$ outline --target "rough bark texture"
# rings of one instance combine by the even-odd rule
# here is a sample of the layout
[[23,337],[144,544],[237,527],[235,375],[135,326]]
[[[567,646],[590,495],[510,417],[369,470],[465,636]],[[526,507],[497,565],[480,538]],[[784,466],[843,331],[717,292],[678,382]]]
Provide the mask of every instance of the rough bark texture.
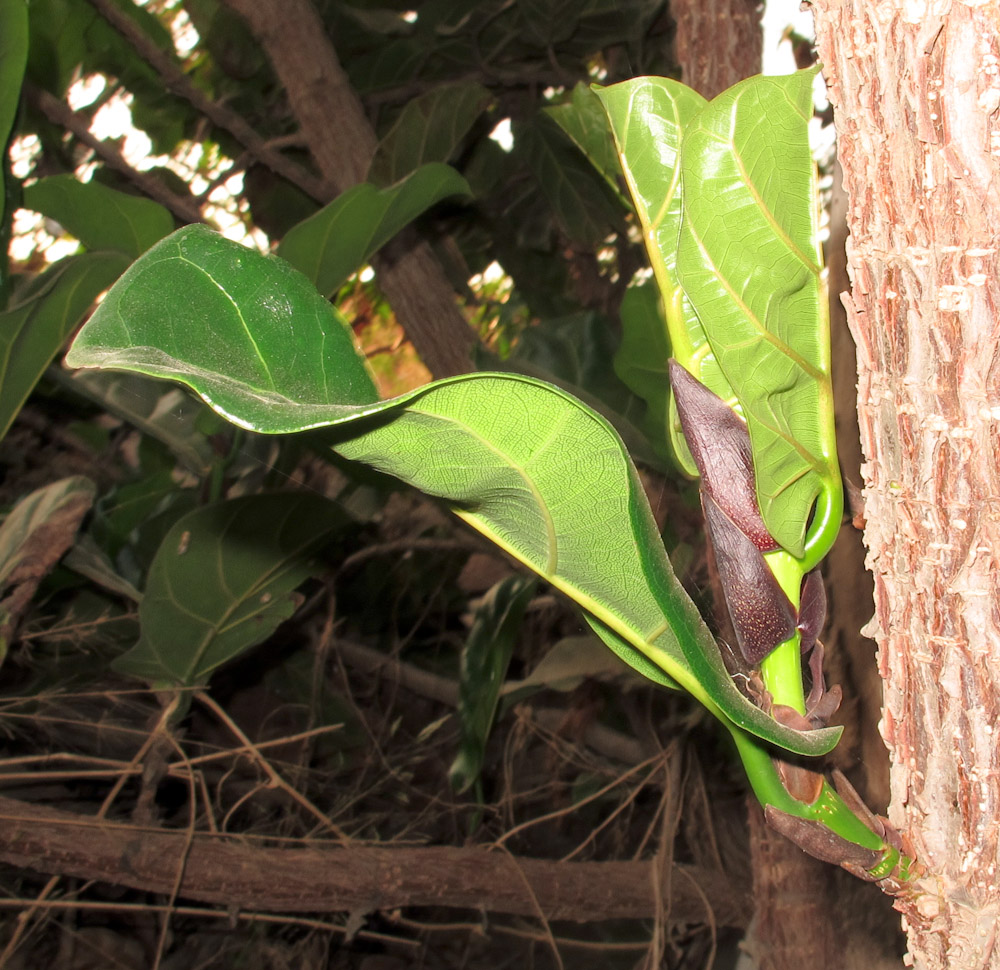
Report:
[[720,926],[745,927],[752,907],[748,895],[732,885],[724,873],[687,865],[676,865],[669,901],[656,893],[656,862],[569,862],[519,858],[483,847],[337,846],[313,840],[293,848],[265,846],[242,838],[138,826],[87,817],[0,797],[0,861],[41,873],[71,876],[228,907],[281,912],[371,912],[406,906],[443,906],[516,914],[532,918],[586,922],[608,919],[652,919],[665,905],[676,923],[704,923],[710,919]]
[[[378,141],[361,104],[338,60],[334,46],[310,0],[224,0],[225,4],[244,17],[270,59],[315,162],[330,189],[330,197],[364,180]],[[470,353],[476,337],[458,310],[455,295],[428,245],[412,232],[402,232],[375,261],[378,281],[394,312],[424,363],[436,378],[473,371]]]
[[998,346],[1000,195],[1000,2],[996,0],[815,0],[818,42],[836,112],[839,150],[850,206],[852,294],[845,301],[858,348],[859,414],[865,459],[866,538],[875,585],[875,617],[869,629],[877,641],[885,695],[882,731],[892,756],[890,820],[910,837],[932,893],[903,908],[912,958],[917,968],[999,968],[997,875],[1000,758],[994,733],[1000,710],[1000,621],[996,591],[1000,550],[1000,352]]
[[671,12],[677,24],[676,43],[677,62],[681,65],[683,82],[710,99],[742,79],[760,72],[762,59],[761,3],[757,0],[684,0],[671,4]]

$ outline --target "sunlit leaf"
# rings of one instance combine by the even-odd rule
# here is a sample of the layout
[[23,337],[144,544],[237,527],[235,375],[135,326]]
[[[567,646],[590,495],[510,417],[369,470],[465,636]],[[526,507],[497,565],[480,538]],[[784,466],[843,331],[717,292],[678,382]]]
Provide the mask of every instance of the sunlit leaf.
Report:
[[720,366],[740,403],[751,434],[759,504],[769,531],[794,556],[804,556],[806,527],[815,501],[821,501],[810,535],[828,537],[833,522],[838,526],[842,504],[835,450],[825,283],[817,229],[814,166],[808,136],[814,70],[781,77],[753,77],[718,96],[685,127],[682,156],[684,215],[678,253],[678,277],[696,310]]
[[[684,129],[706,105],[706,100],[682,83],[667,78],[641,77],[607,87],[594,87],[610,120],[623,173],[633,202],[660,297],[660,312],[654,313],[644,293],[631,294],[634,303],[624,308],[625,337],[616,364],[629,386],[649,404],[651,428],[664,427],[680,465],[691,475],[698,474],[681,431],[670,391],[658,382],[657,368],[665,368],[667,357],[672,356],[723,399],[730,400],[734,395],[716,363],[705,332],[677,277],[677,249],[683,210],[680,157]],[[671,352],[659,356],[666,345]]]

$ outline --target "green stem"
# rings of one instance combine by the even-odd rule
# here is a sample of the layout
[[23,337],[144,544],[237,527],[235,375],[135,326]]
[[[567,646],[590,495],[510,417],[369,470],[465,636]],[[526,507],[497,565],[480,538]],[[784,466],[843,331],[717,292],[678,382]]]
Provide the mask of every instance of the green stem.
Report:
[[770,750],[764,743],[735,727],[730,722],[729,727],[752,788],[762,806],[771,805],[788,814],[820,822],[845,839],[861,846],[878,851],[889,847],[855,815],[828,782],[824,780],[820,796],[811,804],[800,802],[785,789]]

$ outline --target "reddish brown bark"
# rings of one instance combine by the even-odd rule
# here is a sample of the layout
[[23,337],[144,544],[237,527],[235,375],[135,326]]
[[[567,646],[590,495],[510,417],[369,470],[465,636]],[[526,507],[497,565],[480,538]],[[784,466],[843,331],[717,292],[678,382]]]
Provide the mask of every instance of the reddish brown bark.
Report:
[[819,46],[836,112],[839,152],[849,199],[851,294],[845,300],[858,349],[859,414],[865,459],[866,538],[875,584],[875,617],[869,629],[877,641],[885,691],[883,733],[892,755],[890,820],[908,835],[927,872],[927,895],[905,907],[910,951],[918,968],[1000,968],[997,928],[1000,900],[997,877],[1000,825],[1000,755],[994,734],[1000,711],[1000,619],[997,578],[1000,573],[1000,354],[998,350],[1000,291],[1000,4],[995,0],[814,0]]
[[[377,142],[362,105],[338,59],[334,47],[311,0],[223,0],[230,7],[245,18],[267,54],[287,94],[290,105],[311,154],[332,196],[364,180]],[[413,233],[404,231],[374,260],[379,284],[420,357],[436,378],[472,371],[471,350],[477,339],[457,307],[455,295],[429,246]]]
[[761,4],[756,0],[684,0],[671,4],[671,13],[677,23],[676,52],[684,83],[709,99],[737,82],[760,72],[762,55]]
[[667,901],[656,892],[657,862],[568,862],[519,858],[486,848],[337,845],[313,840],[294,847],[270,847],[240,838],[139,826],[86,817],[0,797],[0,861],[42,873],[73,876],[222,906],[279,912],[372,912],[406,906],[442,906],[518,914],[526,917],[585,922],[608,919],[655,918],[663,904],[674,922],[745,927],[751,910],[750,898],[720,872],[678,864]]

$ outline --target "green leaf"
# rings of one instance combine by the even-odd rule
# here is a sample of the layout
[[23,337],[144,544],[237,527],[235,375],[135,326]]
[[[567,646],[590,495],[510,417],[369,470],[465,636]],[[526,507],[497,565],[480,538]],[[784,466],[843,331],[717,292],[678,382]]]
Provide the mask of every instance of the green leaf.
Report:
[[[624,306],[623,312],[638,310],[625,320],[625,342],[615,365],[630,388],[646,400],[650,410],[650,431],[661,428],[668,434],[676,457],[686,472],[695,477],[698,472],[685,443],[665,379],[666,359],[671,353],[684,367],[726,401],[734,400],[733,391],[717,366],[705,332],[678,279],[677,250],[683,211],[680,157],[684,129],[706,105],[705,99],[681,83],[668,78],[644,77],[595,90],[609,117],[625,179],[631,194],[662,303],[662,310],[654,315],[649,304]],[[665,383],[659,384],[655,369],[663,367]],[[663,347],[669,347],[670,353],[660,357]]]
[[486,745],[493,723],[501,690],[526,609],[536,590],[537,582],[533,577],[514,575],[500,581],[486,595],[476,611],[474,621],[463,648],[459,688],[460,750],[449,771],[449,781],[456,793],[462,793],[478,780],[481,771]]
[[[69,355],[71,364],[129,368],[182,381],[240,426],[270,433],[355,422],[355,437],[334,446],[344,457],[368,463],[450,503],[457,515],[573,599],[612,634],[637,670],[656,668],[704,702],[718,716],[798,753],[820,754],[835,744],[839,729],[803,734],[779,725],[741,695],[729,677],[712,636],[673,573],[634,465],[608,422],[572,396],[552,386],[515,374],[471,374],[443,380],[388,401],[376,402],[354,391],[337,391],[338,368],[366,376],[361,363],[332,356],[309,324],[301,340],[273,339],[274,333],[290,334],[286,304],[275,296],[291,279],[286,264],[267,259],[213,274],[210,284],[229,304],[243,331],[220,346],[218,314],[206,314],[198,289],[207,283],[188,273],[180,300],[174,255],[167,261],[158,253],[169,239],[141,258],[101,305],[115,308],[109,318],[93,315]],[[259,371],[261,347],[267,347],[268,372],[294,384],[294,402],[273,379],[262,393]],[[219,251],[211,247],[203,255],[218,267]],[[174,311],[168,325],[157,309],[168,306]],[[326,379],[303,379],[303,374],[322,374]],[[218,404],[220,387],[225,390],[225,405]]]
[[667,362],[672,354],[658,288],[652,280],[628,287],[621,303],[622,340],[614,357],[614,370],[622,382],[647,404],[642,427],[658,454],[664,455],[669,452],[672,395],[668,377]]
[[842,501],[835,449],[826,294],[818,236],[814,167],[808,136],[814,69],[783,77],[754,77],[738,84],[712,101],[685,129],[682,154],[684,215],[677,260],[680,280],[705,329],[719,365],[738,398],[751,435],[759,501],[764,520],[775,539],[796,558],[806,555],[806,527],[817,498],[820,502],[810,531],[808,567],[824,554],[840,520]]
[[136,258],[174,229],[174,219],[167,209],[153,201],[114,190],[95,182],[82,183],[72,173],[44,178],[25,188],[23,204],[57,222],[87,248],[93,250],[109,250]]
[[112,283],[128,265],[128,259],[121,255],[110,253],[91,253],[70,257],[55,265],[35,281],[23,295],[23,301],[0,315],[0,437],[4,436],[40,377],[98,295]]
[[276,257],[262,256],[201,226],[187,226],[164,239],[133,264],[89,320],[67,354],[67,365],[127,369],[153,376],[175,378],[182,373],[197,381],[199,394],[224,417],[244,428],[277,431],[304,430],[302,401],[310,401],[316,428],[355,413],[344,405],[374,402],[378,396],[364,363],[355,350],[352,336],[341,316],[298,271]]
[[182,517],[167,533],[153,561],[139,609],[140,640],[112,666],[118,671],[147,681],[153,686],[203,686],[214,669],[263,641],[297,608],[299,601],[293,591],[315,571],[310,555],[321,541],[345,520],[337,505],[319,496],[306,493],[276,493],[243,497],[200,508]]
[[621,170],[607,116],[600,99],[590,87],[581,81],[574,87],[570,102],[542,109],[548,116],[553,119],[586,157],[604,179],[614,194],[627,208],[629,204],[622,194],[619,185]]
[[514,127],[514,152],[525,160],[564,231],[571,239],[589,247],[598,245],[623,222],[621,209],[606,182],[597,175],[594,168],[554,122],[543,116]]
[[478,117],[490,103],[492,97],[488,90],[476,83],[461,82],[440,86],[408,103],[377,147],[369,169],[368,181],[380,186],[392,185],[429,162],[447,162],[454,154]]
[[[20,101],[21,86],[25,70],[29,43],[28,20],[28,9],[25,0],[0,0],[0,100],[0,143],[5,153],[12,132]],[[8,214],[7,210],[6,187],[0,197],[0,226],[4,223]],[[6,172],[6,162],[2,167]]]
[[442,199],[454,196],[467,196],[472,194],[467,182],[450,166],[440,163],[430,163],[422,166],[394,185],[380,190],[368,182],[354,186],[318,212],[289,230],[278,247],[277,254],[307,276],[324,295],[332,296],[351,274],[363,266],[371,256],[405,226]]

